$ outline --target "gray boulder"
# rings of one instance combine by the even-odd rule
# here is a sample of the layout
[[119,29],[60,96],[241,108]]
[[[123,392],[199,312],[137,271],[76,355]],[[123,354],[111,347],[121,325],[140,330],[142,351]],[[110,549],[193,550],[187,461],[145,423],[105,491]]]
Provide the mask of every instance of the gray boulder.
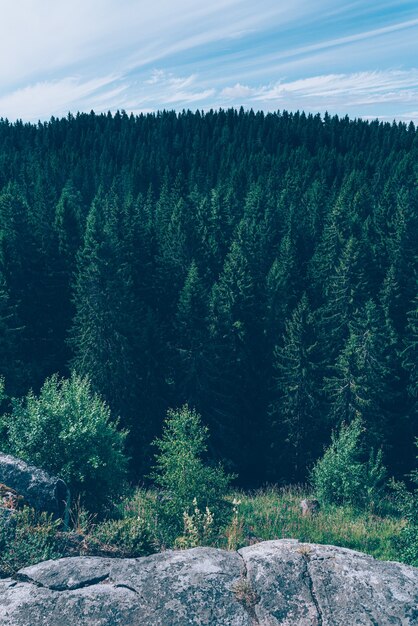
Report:
[[418,569],[394,562],[379,561],[370,556],[355,551],[337,547],[302,543],[292,540],[266,542],[242,549],[240,553],[245,562],[249,584],[257,590],[261,600],[256,607],[258,623],[268,626],[361,626],[418,625]]
[[367,555],[338,547],[303,544],[290,540],[280,540],[256,544],[234,553],[212,548],[197,548],[185,551],[170,551],[138,559],[114,559],[94,557],[76,557],[44,562],[21,570],[14,579],[0,580],[0,626],[71,626],[75,625],[102,626],[184,626],[188,625],[223,626],[377,626],[409,626],[418,624],[418,569],[393,562],[380,562]]
[[303,516],[311,516],[315,515],[319,512],[320,508],[320,504],[318,500],[316,499],[304,499],[300,502],[300,506],[301,510]]
[[189,624],[205,626],[220,624],[235,626],[251,626],[253,622],[244,607],[235,597],[232,587],[239,580],[242,569],[242,560],[238,554],[207,548],[197,548],[184,552],[167,552],[138,559],[106,559],[87,557],[76,557],[47,562],[19,571],[16,581],[0,581],[0,624],[10,626],[53,626],[92,625],[134,625],[171,626]]
[[44,471],[10,455],[7,455],[0,452],[0,483],[6,485],[19,494],[28,505],[39,511],[44,511],[52,514],[63,519],[69,497],[67,486],[61,479],[51,476]]

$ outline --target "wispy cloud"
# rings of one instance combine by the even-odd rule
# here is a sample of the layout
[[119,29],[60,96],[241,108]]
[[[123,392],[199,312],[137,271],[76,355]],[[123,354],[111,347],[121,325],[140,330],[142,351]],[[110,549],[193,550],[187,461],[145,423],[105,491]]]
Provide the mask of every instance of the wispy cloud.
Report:
[[347,36],[336,38],[326,39],[318,43],[294,48],[276,55],[276,59],[300,55],[336,47],[351,43],[367,40],[368,41],[374,38],[383,36],[387,34],[412,28],[418,26],[418,18],[415,19],[389,25],[381,28],[362,31]]
[[[389,105],[418,106],[418,69],[414,68],[408,71],[394,70],[340,74],[319,75],[291,81],[282,80],[270,85],[262,85],[255,88],[238,84],[234,86],[222,89],[221,95],[235,104],[240,103],[249,106],[257,106],[267,109],[287,108],[292,110],[300,109],[323,112],[351,111],[355,108],[359,112],[375,105]],[[364,115],[368,117],[378,117],[378,110],[375,115]],[[414,113],[411,119],[415,119]]]
[[350,104],[356,104],[365,102],[398,101],[410,102],[413,98],[418,98],[418,69],[412,69],[408,71],[395,70],[351,73],[353,74],[335,74],[316,76],[288,82],[279,82],[273,86],[260,88],[253,98],[257,100],[272,100],[279,101],[289,96],[308,98],[325,99],[332,102],[339,101],[343,98],[347,103],[347,97]]
[[106,109],[112,100],[119,98],[122,92],[126,90],[126,86],[112,87],[117,77],[110,76],[83,82],[79,78],[71,77],[49,82],[45,81],[16,90],[0,98],[0,116],[12,119],[20,118],[35,121],[45,118],[45,107],[47,102],[49,112],[48,117],[54,115],[59,116],[67,113],[71,109],[73,104],[84,102],[92,104],[102,102]]
[[237,82],[234,86],[230,87],[226,87],[222,89],[220,95],[226,99],[231,99],[233,100],[245,98],[250,98],[257,90],[246,85],[243,85]]
[[194,0],[154,0],[151,4],[134,0],[73,0],[69,3],[52,0],[4,0],[0,25],[0,116],[30,120],[47,119],[52,115],[64,115],[70,110],[153,110],[167,108],[249,106],[266,109],[283,108],[333,112],[354,115],[403,117],[417,110],[418,70],[411,66],[418,57],[418,6],[410,0],[382,0],[376,4],[353,0],[343,3],[332,0],[295,0],[289,1],[265,0],[259,5],[250,0],[213,0],[209,3],[199,3]]
[[134,90],[132,90],[131,97],[134,95],[135,110],[140,106],[156,109],[167,108],[171,108],[177,106],[186,108],[196,102],[205,101],[215,95],[216,91],[214,87],[202,85],[197,74],[191,74],[187,76],[178,76],[170,72],[163,70],[156,69],[151,72],[151,76],[142,82],[138,82]]

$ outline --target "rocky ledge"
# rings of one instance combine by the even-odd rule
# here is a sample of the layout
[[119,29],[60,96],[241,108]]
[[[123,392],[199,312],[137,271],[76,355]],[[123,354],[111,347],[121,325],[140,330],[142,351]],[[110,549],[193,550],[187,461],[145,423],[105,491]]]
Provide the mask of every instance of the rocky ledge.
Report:
[[63,518],[69,503],[69,492],[65,483],[61,479],[51,476],[41,469],[27,464],[22,460],[0,452],[0,509],[9,513],[15,509],[26,504],[39,511],[45,511],[57,518]]
[[138,559],[112,559],[93,557],[76,557],[44,562],[21,570],[14,579],[0,579],[0,625],[5,626],[70,626],[75,625],[102,626],[127,625],[171,626],[182,625],[227,626],[297,626],[418,625],[418,569],[394,562],[380,562],[369,556],[343,548],[299,543],[291,540],[262,542],[233,553],[212,548],[197,548],[184,551],[170,551]]

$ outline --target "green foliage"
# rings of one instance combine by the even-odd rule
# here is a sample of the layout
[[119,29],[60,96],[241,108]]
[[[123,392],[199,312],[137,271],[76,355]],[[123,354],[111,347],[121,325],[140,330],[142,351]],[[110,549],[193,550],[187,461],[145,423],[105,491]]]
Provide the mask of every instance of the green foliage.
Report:
[[0,577],[12,576],[21,568],[46,560],[68,556],[93,555],[127,557],[134,558],[147,555],[155,551],[156,547],[154,540],[155,531],[152,527],[152,518],[146,516],[132,515],[118,519],[112,519],[95,524],[94,517],[84,509],[79,508],[73,516],[70,531],[62,532],[60,520],[54,520],[51,515],[34,511],[26,506],[23,510],[14,511],[12,516],[5,523],[1,519],[0,528]]
[[[307,479],[309,465],[328,440],[330,428],[362,415],[370,446],[383,449],[390,473],[400,478],[413,469],[417,379],[417,333],[416,268],[418,232],[416,157],[418,132],[415,126],[286,112],[265,114],[232,110],[135,115],[79,114],[37,125],[0,121],[0,376],[5,376],[7,396],[23,397],[31,387],[37,393],[45,378],[56,372],[65,376],[72,367],[88,379],[129,433],[126,443],[137,480],[149,471],[152,460],[151,443],[158,434],[168,407],[188,403],[202,413],[210,429],[213,455],[239,474],[243,486]],[[305,293],[310,309],[299,308]]]
[[403,358],[403,364],[405,368],[409,373],[409,380],[410,382],[409,389],[411,397],[415,399],[415,407],[418,394],[418,294],[414,299],[413,304],[414,308],[407,313],[407,318],[408,322],[404,342],[405,347],[402,354]]
[[405,484],[400,482],[391,484],[395,492],[397,506],[399,511],[405,520],[405,524],[399,535],[393,538],[393,543],[399,554],[399,559],[411,565],[418,566],[418,489],[411,491],[407,490]]
[[418,524],[410,522],[408,522],[398,536],[394,537],[394,545],[398,552],[398,559],[412,566],[418,567]]
[[0,577],[11,576],[19,569],[38,562],[63,556],[62,547],[57,539],[57,531],[60,525],[60,521],[54,521],[51,516],[45,513],[39,513],[30,508],[26,507],[20,511],[14,512],[13,516],[6,524],[0,523]]
[[265,541],[284,538],[293,538],[302,542],[341,546],[367,553],[383,560],[401,560],[400,552],[393,539],[402,533],[403,521],[388,505],[386,513],[377,515],[375,511],[363,510],[347,505],[340,506],[323,504],[317,514],[309,516],[301,515],[300,501],[305,498],[312,498],[312,494],[305,489],[296,487],[284,488],[269,487],[255,492],[240,492],[234,496],[239,503],[238,516],[225,531],[225,543],[219,545],[227,547],[228,543],[235,549],[245,546],[254,541]]
[[200,416],[185,404],[182,408],[168,411],[163,433],[161,438],[155,441],[157,452],[152,476],[156,484],[162,490],[158,507],[161,518],[163,537],[170,543],[179,535],[183,527],[184,515],[193,515],[197,506],[200,511],[208,508],[214,517],[216,526],[225,521],[225,514],[228,508],[225,498],[232,477],[224,472],[222,466],[210,466],[204,462],[204,455],[207,451],[208,429],[202,424]]
[[355,418],[349,426],[343,423],[338,432],[332,434],[331,444],[326,450],[322,458],[318,460],[312,471],[311,479],[315,493],[319,500],[324,503],[341,505],[346,504],[362,507],[373,504],[377,505],[382,494],[386,472],[382,459],[382,451],[380,450],[376,453],[372,450],[367,460],[365,456],[363,440],[365,430],[361,418]]
[[[406,523],[399,536],[394,538],[394,544],[399,551],[401,560],[411,565],[418,566],[418,487],[412,490],[408,490],[404,483],[394,482],[392,486],[395,492],[397,506]],[[411,474],[411,480],[418,486],[418,469]],[[418,447],[418,438],[415,445]]]
[[318,385],[315,386],[318,354],[313,317],[305,293],[286,324],[282,343],[275,348],[273,365],[275,369],[277,397],[270,407],[272,419],[277,426],[278,432],[284,432],[285,446],[281,440],[275,442],[278,454],[285,452],[283,463],[292,464],[292,479],[296,482],[301,479],[315,456],[316,431],[318,430]]
[[153,534],[149,524],[148,520],[140,517],[128,517],[123,519],[111,520],[104,521],[93,528],[90,534],[90,539],[94,539],[104,546],[109,546],[118,556],[134,558],[148,555],[155,551],[155,546],[153,542]]
[[387,363],[383,330],[377,306],[370,299],[362,310],[357,311],[349,325],[349,336],[336,362],[333,375],[326,380],[326,389],[331,405],[330,416],[335,424],[350,423],[357,418],[362,418],[367,429],[368,443],[374,445],[382,440],[381,434],[385,424],[385,416],[381,408],[382,389],[387,373]]
[[127,460],[124,454],[124,441],[127,433],[118,430],[117,423],[111,417],[110,411],[106,404],[97,394],[93,393],[88,379],[72,374],[71,379],[60,379],[55,375],[46,380],[37,397],[31,390],[23,400],[14,400],[12,413],[3,417],[1,423],[7,432],[6,447],[12,454],[63,478],[67,483],[74,499],[81,495],[85,506],[91,510],[96,510],[120,489],[126,476]]
[[198,508],[196,498],[193,499],[194,510],[190,513],[184,510],[183,517],[183,522],[184,526],[183,535],[176,538],[175,547],[183,549],[191,548],[204,545],[211,545],[214,538],[214,517],[207,506],[204,512]]
[[207,295],[196,262],[192,261],[184,285],[179,295],[176,317],[176,340],[175,351],[176,355],[173,365],[176,388],[183,399],[194,406],[198,406],[204,403],[208,385],[208,346],[209,335],[207,327],[208,308]]
[[[301,499],[313,497],[305,489],[293,487],[280,489],[271,487],[255,492],[241,492],[227,496],[232,514],[228,524],[218,529],[211,511],[199,509],[193,502],[190,512],[182,518],[183,526],[175,544],[179,548],[207,545],[235,550],[258,541],[291,538],[304,542],[342,546],[367,553],[384,560],[399,560],[416,565],[416,525],[409,525],[410,501],[402,487],[399,493],[403,514],[399,517],[389,503],[385,515],[368,510],[360,510],[349,505],[340,506],[324,504],[316,515],[302,516],[300,505]],[[158,550],[164,529],[158,527],[164,522],[158,517],[155,504],[158,500],[158,494],[140,489],[116,505],[114,512],[118,518],[95,523],[93,517],[80,509],[69,532],[62,533],[50,516],[26,509],[17,512],[9,524],[0,528],[0,577],[14,575],[17,570],[45,559],[67,556],[88,555],[135,557],[147,555]]]
[[[133,264],[128,262],[132,243],[130,239],[132,215],[128,217],[126,208],[112,192],[103,197],[99,196],[93,203],[86,222],[83,245],[78,255],[77,273],[74,288],[75,313],[70,336],[70,343],[74,352],[72,365],[76,371],[83,375],[88,375],[95,391],[106,396],[111,407],[123,407],[126,400],[130,399],[133,388],[133,352],[135,344],[136,323],[134,329],[134,317],[136,313],[132,291],[133,273]],[[132,384],[127,384],[130,377]]]

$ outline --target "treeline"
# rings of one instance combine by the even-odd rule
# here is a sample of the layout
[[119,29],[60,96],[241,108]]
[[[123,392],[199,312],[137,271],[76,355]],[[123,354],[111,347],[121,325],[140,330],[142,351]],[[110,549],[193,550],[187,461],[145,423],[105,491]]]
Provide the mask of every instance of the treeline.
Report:
[[418,133],[414,126],[285,113],[267,114],[241,111],[164,113],[137,116],[81,114],[36,125],[0,121],[0,368],[9,397],[24,395],[31,386],[36,392],[51,373],[68,376],[70,369],[87,376],[130,432],[127,444],[136,478],[148,473],[153,451],[149,444],[159,433],[167,409],[188,403],[201,414],[211,433],[210,453],[249,486],[267,481],[302,481],[330,438],[331,430],[360,416],[367,431],[367,446],[382,449],[389,471],[400,477],[413,468],[415,455],[417,376]]

